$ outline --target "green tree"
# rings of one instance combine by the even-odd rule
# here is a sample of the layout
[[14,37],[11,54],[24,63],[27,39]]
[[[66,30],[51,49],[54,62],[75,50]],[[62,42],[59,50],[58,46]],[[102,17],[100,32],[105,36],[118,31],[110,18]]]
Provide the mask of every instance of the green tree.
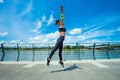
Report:
[[67,45],[63,48],[67,49],[71,49],[71,46],[69,45]]
[[77,46],[72,46],[72,49],[77,49]]
[[82,45],[78,47],[81,49],[84,49],[85,47],[86,46]]

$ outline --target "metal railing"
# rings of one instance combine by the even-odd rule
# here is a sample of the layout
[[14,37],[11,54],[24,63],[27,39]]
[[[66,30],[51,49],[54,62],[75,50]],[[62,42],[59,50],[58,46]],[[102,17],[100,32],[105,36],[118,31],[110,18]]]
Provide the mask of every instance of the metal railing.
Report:
[[[66,60],[74,60],[91,59],[95,60],[98,59],[107,59],[116,58],[120,58],[120,43],[64,43],[63,52],[63,59]],[[38,43],[32,44],[28,43],[22,44],[8,43],[4,43],[6,44],[1,44],[0,51],[0,59],[1,57],[0,61],[5,61],[7,60],[8,62],[11,57],[11,60],[16,61],[21,61],[28,60],[30,61],[43,60],[47,57],[52,49],[53,49],[54,45],[55,44],[49,43]],[[56,59],[56,55],[57,57],[56,53],[53,59],[53,60]],[[56,51],[57,53],[59,52],[57,51]],[[42,58],[44,59],[41,59]]]

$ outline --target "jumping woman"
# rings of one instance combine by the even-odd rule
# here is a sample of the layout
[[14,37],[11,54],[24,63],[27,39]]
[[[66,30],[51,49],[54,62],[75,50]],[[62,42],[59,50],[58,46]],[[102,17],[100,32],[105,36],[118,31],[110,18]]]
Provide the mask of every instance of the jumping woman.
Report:
[[59,30],[60,36],[57,40],[57,42],[55,46],[51,52],[47,59],[47,66],[49,66],[50,61],[53,55],[58,48],[59,50],[59,57],[60,61],[59,62],[64,68],[64,64],[62,58],[62,54],[63,42],[65,37],[66,29],[64,27],[64,23],[63,22],[64,18],[63,7],[61,5],[60,9],[61,13],[61,19],[56,21],[55,24],[59,26]]

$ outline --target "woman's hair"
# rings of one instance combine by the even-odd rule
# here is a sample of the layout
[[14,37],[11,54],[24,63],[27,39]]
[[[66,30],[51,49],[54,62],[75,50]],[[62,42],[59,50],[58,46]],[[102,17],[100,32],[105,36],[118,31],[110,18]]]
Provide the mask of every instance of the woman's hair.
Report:
[[60,21],[61,20],[56,20],[55,24],[58,25]]

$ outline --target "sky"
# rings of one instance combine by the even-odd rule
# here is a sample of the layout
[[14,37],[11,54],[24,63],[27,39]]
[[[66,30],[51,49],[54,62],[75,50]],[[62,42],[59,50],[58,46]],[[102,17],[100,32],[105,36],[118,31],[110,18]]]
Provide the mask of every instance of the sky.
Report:
[[0,0],[0,43],[55,43],[58,37],[59,37],[58,26],[55,25],[55,21],[60,18],[60,6],[62,5],[64,8],[64,26],[67,30],[65,39],[64,43],[68,43],[87,42],[120,42],[120,4],[120,0]]

